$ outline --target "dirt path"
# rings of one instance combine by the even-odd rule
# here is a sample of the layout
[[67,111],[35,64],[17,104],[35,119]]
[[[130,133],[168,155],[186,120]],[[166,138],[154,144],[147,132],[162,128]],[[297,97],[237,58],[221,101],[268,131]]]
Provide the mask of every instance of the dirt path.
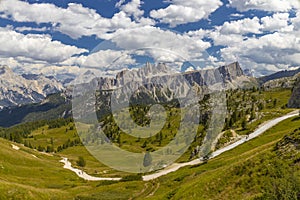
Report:
[[[260,126],[252,133],[248,136],[241,139],[223,148],[219,149],[211,154],[210,159],[215,157],[240,145],[251,139],[255,138],[274,126],[278,124],[280,122],[292,117],[299,115],[299,111],[295,111],[280,117],[266,122]],[[147,175],[143,176],[143,180],[146,181],[150,181],[167,174],[176,171],[182,167],[187,166],[196,165],[202,163],[202,158],[198,159],[196,159],[189,162],[183,163],[175,163],[167,167],[152,174]],[[118,181],[122,179],[120,178],[106,178],[94,177],[87,174],[81,170],[72,167],[70,162],[69,162],[67,158],[63,158],[60,162],[61,162],[65,163],[64,168],[68,169],[74,172],[80,177],[86,180],[92,181],[111,180]],[[146,183],[144,190],[142,190],[141,194],[143,197],[146,193],[146,197],[149,196],[153,195],[159,187],[159,183],[154,184],[152,184],[156,182],[152,182],[150,187]]]
[[[238,146],[246,142],[247,141],[257,137],[280,122],[292,117],[297,116],[299,115],[299,111],[293,111],[293,112],[269,121],[265,123],[248,136],[231,144],[212,153],[210,157],[210,159],[215,157]],[[143,180],[146,181],[152,180],[167,174],[171,172],[177,171],[180,168],[186,166],[192,165],[196,165],[202,163],[202,161],[200,161],[204,158],[200,158],[186,163],[179,163],[181,164],[175,163],[173,164],[168,167],[157,172],[152,174],[143,176]]]
[[93,181],[101,181],[105,180],[118,181],[122,179],[120,178],[103,178],[91,176],[86,173],[83,171],[79,169],[73,168],[71,164],[71,162],[69,162],[67,158],[63,158],[60,162],[64,163],[64,168],[72,171],[76,173],[76,175],[84,179],[84,180]]

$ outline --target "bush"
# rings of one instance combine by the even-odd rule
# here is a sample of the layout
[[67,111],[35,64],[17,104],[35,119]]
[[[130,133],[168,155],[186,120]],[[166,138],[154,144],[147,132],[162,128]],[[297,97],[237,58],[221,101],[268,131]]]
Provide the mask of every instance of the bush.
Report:
[[77,165],[81,167],[85,167],[86,163],[86,162],[82,156],[79,156],[79,157],[76,163],[77,163]]

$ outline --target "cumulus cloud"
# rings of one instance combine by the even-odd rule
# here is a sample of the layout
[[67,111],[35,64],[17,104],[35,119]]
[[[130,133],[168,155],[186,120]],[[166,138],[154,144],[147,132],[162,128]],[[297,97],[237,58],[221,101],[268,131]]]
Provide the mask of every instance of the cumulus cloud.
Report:
[[69,3],[67,8],[58,7],[52,4],[44,3],[37,3],[31,4],[25,1],[13,0],[1,0],[0,17],[9,19],[20,22],[35,22],[39,24],[42,23],[51,23],[53,28],[57,31],[61,32],[73,38],[78,38],[82,36],[88,36],[95,35],[101,38],[106,37],[106,34],[122,28],[136,27],[155,23],[151,20],[146,18],[141,18],[138,23],[134,22],[125,12],[129,13],[134,11],[136,7],[138,8],[137,1],[135,0],[130,4],[123,6],[124,11],[115,14],[112,18],[105,18],[96,12],[96,10],[84,7],[80,4],[73,3]]
[[222,34],[239,34],[243,35],[247,33],[260,33],[260,30],[261,26],[259,18],[255,17],[251,19],[249,18],[243,18],[245,19],[229,22],[225,22],[221,28],[220,26],[218,31]]
[[286,12],[294,8],[298,8],[300,7],[299,2],[298,0],[241,0],[229,0],[229,5],[235,8],[239,11],[244,12],[242,11],[255,10],[259,10],[275,12]]
[[116,71],[126,68],[139,65],[135,56],[142,56],[150,58],[156,62],[177,63],[173,70],[180,71],[181,64],[177,64],[187,61],[194,61],[206,59],[209,59],[205,50],[211,46],[209,42],[205,42],[200,39],[196,39],[187,35],[183,35],[158,28],[147,26],[148,27],[119,30],[113,34],[110,40],[99,44],[95,53],[85,56],[73,57],[60,64],[65,65],[78,65],[85,68],[94,68],[103,71],[107,71],[111,70]]
[[119,1],[116,5],[116,7],[118,7],[123,11],[130,16],[134,16],[134,17],[137,21],[144,13],[144,11],[140,9],[142,3],[141,0],[132,0],[132,1],[124,5],[122,4],[126,1]]
[[165,49],[176,54],[180,55],[184,58],[191,60],[192,59],[196,59],[202,56],[203,51],[204,51],[212,45],[208,42],[205,42],[199,39],[195,40],[191,37],[187,35],[183,35],[170,31],[166,30],[162,30],[159,28],[148,26],[144,26],[146,27],[140,28],[122,30],[118,30],[112,40],[119,48],[129,50],[137,49],[142,48],[152,48]]
[[185,34],[189,35],[191,37],[195,38],[202,39],[208,35],[208,33],[212,32],[210,30],[206,30],[201,28],[201,29],[193,31],[189,31],[186,33]]
[[187,1],[177,0],[170,0],[169,3],[171,3],[168,7],[156,10],[152,10],[150,13],[151,17],[159,20],[159,22],[168,24],[172,27],[174,27],[181,24],[185,24],[190,22],[194,22],[198,21],[202,19],[208,18],[209,15],[215,11],[221,6],[224,4],[219,0],[212,0],[208,1],[202,0],[191,0]]
[[[62,63],[60,64],[65,65],[77,65],[81,67],[82,68],[92,68],[97,69],[101,71],[105,71],[109,69],[114,70],[121,68],[124,68],[129,65],[135,63],[135,60],[130,56],[128,51],[121,51],[110,49],[106,49],[108,50],[100,50],[96,52],[89,54],[91,55],[85,56],[73,57],[69,59]],[[120,62],[117,61],[119,60]]]
[[252,34],[259,34],[263,32],[261,30],[262,26],[260,22],[260,19],[256,17],[252,18],[246,18],[239,20],[227,22],[226,21],[223,25],[215,27],[215,29],[210,31],[206,33],[206,36],[212,39],[214,45],[227,46],[234,46],[239,45],[239,43],[243,42],[243,40],[247,38],[245,35]]
[[250,38],[238,44],[240,45],[227,47],[221,50],[222,55],[225,60],[229,61],[233,61],[237,60],[241,62],[245,68],[253,68],[257,75],[268,72],[272,71],[276,71],[282,69],[286,69],[293,66],[300,66],[300,59],[296,57],[299,56],[300,50],[300,41],[299,37],[295,34],[289,33],[280,33],[276,32],[274,33],[265,35],[259,38]]
[[[96,49],[96,52],[86,56],[72,57],[61,64],[64,65],[78,65],[87,68],[96,68],[102,71],[114,70],[117,71],[126,67],[138,65],[135,56],[142,56],[150,58],[156,62],[181,63],[189,61],[201,60],[207,57],[206,49],[211,46],[209,42],[205,42],[200,39],[194,40],[196,39],[187,35],[183,35],[169,31],[149,26],[148,27],[119,30],[113,34],[110,40],[99,44]],[[177,64],[175,70],[180,70],[180,65]]]
[[66,45],[58,41],[53,41],[49,35],[43,35],[29,34],[25,35],[17,32],[11,29],[11,27],[7,27],[5,28],[0,28],[0,40],[1,46],[0,53],[1,57],[22,57],[30,59],[39,61],[43,61],[51,63],[57,63],[61,62],[74,55],[83,53],[88,51],[87,50],[78,48],[74,46]]
[[[290,17],[290,13],[273,13],[272,15],[260,18],[256,17],[252,18],[246,18],[239,20],[224,23],[223,25],[215,27],[215,29],[205,34],[205,36],[211,38],[214,46],[218,45],[223,46],[220,51],[221,58],[227,62],[227,63],[237,61],[241,63],[244,68],[253,69],[257,75],[262,75],[269,74],[275,71],[286,69],[293,67],[300,67],[300,61],[299,57],[300,47],[300,41],[299,37],[300,33],[300,16],[299,10],[295,17]],[[201,36],[204,32],[200,30],[199,32]]]
[[287,28],[289,25],[289,13],[275,13],[274,15],[270,17],[270,16],[263,17],[261,20],[263,28],[261,29],[264,31],[274,31],[287,30]]
[[291,21],[293,26],[294,26],[294,30],[297,31],[299,31],[300,29],[300,10],[298,10],[296,14],[296,17],[295,17],[289,20]]

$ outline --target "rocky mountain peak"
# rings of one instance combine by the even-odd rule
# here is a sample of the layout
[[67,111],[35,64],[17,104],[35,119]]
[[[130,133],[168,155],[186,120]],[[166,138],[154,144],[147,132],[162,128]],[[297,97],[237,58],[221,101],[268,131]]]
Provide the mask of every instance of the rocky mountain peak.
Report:
[[244,74],[244,73],[238,62],[233,62],[235,63],[232,63],[228,65],[223,66],[219,68],[220,73],[224,76],[222,77],[227,77],[228,80],[232,80],[238,78],[236,77],[243,76]]
[[62,84],[53,79],[46,78],[45,76],[41,75],[28,74],[24,75],[19,75],[15,73],[7,66],[0,66],[0,106],[1,108],[9,106],[13,106],[30,103],[36,103],[41,101],[49,94],[56,93],[64,89]]

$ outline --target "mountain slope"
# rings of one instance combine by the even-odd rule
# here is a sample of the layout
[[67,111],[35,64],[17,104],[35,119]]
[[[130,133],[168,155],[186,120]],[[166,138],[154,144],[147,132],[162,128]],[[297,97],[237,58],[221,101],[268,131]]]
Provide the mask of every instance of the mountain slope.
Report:
[[[78,179],[67,171],[62,169],[62,165],[58,162],[59,158],[37,152],[17,144],[16,144],[0,139],[0,158],[1,156],[0,165],[0,199],[49,199],[53,197],[63,199],[65,195],[69,195],[66,192],[57,188],[70,188]],[[16,145],[14,149],[12,145]],[[16,147],[20,147],[19,151]]]
[[295,70],[288,70],[277,72],[268,76],[266,76],[258,78],[258,81],[262,84],[263,84],[271,80],[283,78],[286,78],[294,76],[299,73],[300,73],[300,68],[299,68]]
[[[158,179],[160,185],[153,196],[148,199],[217,199],[257,199],[298,199],[300,192],[300,174],[299,161],[295,162],[288,159],[299,157],[299,148],[295,149],[299,142],[299,130],[294,132],[300,125],[300,119],[296,117],[287,120],[270,129],[257,138],[250,141],[211,160],[206,164],[184,168]],[[291,145],[295,154],[290,155]],[[298,134],[297,138],[292,135]],[[287,137],[283,138],[286,134]]]

